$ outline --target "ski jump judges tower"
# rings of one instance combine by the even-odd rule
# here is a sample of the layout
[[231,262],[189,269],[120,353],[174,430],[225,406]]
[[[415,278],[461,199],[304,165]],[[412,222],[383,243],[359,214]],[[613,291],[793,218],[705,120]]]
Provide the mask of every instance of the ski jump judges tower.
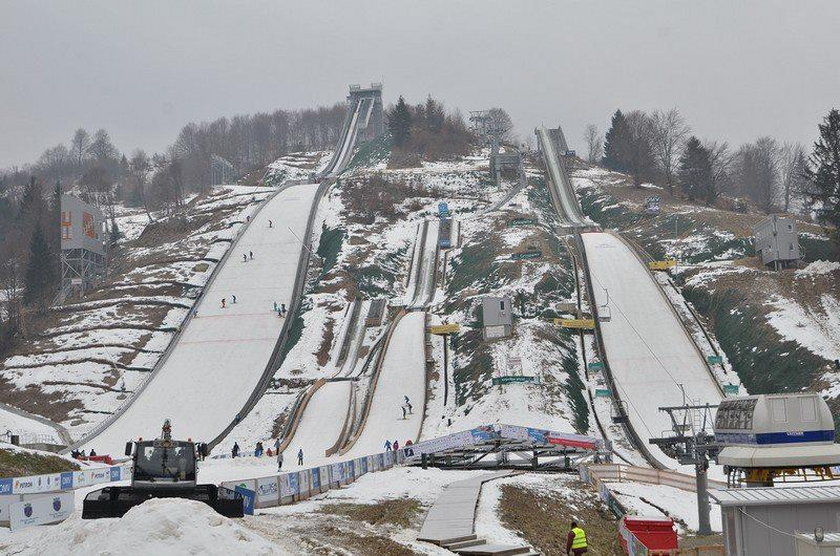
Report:
[[61,195],[61,255],[62,288],[59,299],[61,303],[68,295],[75,294],[80,296],[90,289],[95,281],[105,273],[106,265],[106,234],[104,230],[105,220],[102,213],[98,208],[70,195],[65,194]]
[[363,88],[359,85],[350,85],[347,99],[349,115],[353,113],[358,104],[360,108],[360,120],[357,125],[357,133],[356,138],[357,144],[363,144],[372,141],[384,133],[384,122],[382,98],[382,83],[372,83],[369,87]]

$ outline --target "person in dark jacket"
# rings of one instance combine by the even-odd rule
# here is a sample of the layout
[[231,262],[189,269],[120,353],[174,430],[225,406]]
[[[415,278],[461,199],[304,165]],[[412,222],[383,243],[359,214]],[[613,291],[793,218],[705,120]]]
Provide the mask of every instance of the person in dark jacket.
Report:
[[387,451],[391,451],[391,442],[388,440],[386,440],[384,445],[386,453]]
[[586,553],[588,544],[586,534],[584,530],[578,526],[577,522],[573,521],[571,523],[571,528],[567,536],[566,550],[567,554],[577,556]]
[[300,448],[298,454],[298,465],[301,466],[303,465],[304,459],[304,454],[302,448]]
[[235,442],[232,448],[232,458],[234,458],[238,457],[240,450],[238,443]]

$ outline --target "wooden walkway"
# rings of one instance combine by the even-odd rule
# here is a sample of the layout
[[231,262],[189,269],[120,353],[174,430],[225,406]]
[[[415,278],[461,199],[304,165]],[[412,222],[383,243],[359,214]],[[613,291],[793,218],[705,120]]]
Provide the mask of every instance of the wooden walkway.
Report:
[[454,552],[466,554],[493,554],[497,555],[534,554],[529,546],[488,545],[486,540],[477,539],[474,531],[476,509],[483,483],[517,474],[517,471],[510,470],[490,473],[451,483],[446,486],[427,514],[417,539],[448,548]]

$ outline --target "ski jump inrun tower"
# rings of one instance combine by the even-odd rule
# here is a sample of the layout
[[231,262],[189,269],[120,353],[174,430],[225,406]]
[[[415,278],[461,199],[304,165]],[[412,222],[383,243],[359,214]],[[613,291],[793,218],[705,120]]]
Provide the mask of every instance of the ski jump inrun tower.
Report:
[[359,85],[350,85],[347,99],[349,113],[353,113],[356,105],[361,105],[363,109],[360,113],[361,120],[357,125],[356,141],[360,144],[370,142],[384,133],[384,122],[382,98],[382,83],[373,83],[368,87],[364,88]]

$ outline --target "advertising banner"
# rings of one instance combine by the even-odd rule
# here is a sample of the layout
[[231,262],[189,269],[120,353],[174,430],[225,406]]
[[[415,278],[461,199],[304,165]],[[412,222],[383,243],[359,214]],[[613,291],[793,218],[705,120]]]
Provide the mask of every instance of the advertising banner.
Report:
[[276,505],[279,499],[279,489],[277,477],[257,478],[256,485],[257,505],[260,507]]
[[71,491],[67,493],[57,493],[22,502],[12,503],[9,507],[9,517],[10,527],[12,531],[36,525],[55,523],[63,521],[73,513],[75,497]]
[[331,483],[336,484],[340,483],[344,481],[344,469],[342,463],[337,463],[331,465]]
[[42,475],[22,477],[12,479],[12,493],[17,494],[26,494],[41,493],[53,491],[57,491],[61,489],[61,474],[52,474],[48,475]]
[[312,488],[313,491],[320,491],[321,485],[320,468],[314,468],[311,470]]
[[312,468],[307,470],[299,472],[299,478],[300,482],[299,487],[299,492],[301,496],[310,494],[312,489]]
[[256,495],[255,491],[244,487],[245,486],[237,485],[234,490],[238,493],[242,495],[243,499],[243,508],[244,514],[249,515],[253,515],[256,499]]
[[293,472],[288,475],[289,488],[292,494],[296,495],[300,493],[300,489],[299,472]]

